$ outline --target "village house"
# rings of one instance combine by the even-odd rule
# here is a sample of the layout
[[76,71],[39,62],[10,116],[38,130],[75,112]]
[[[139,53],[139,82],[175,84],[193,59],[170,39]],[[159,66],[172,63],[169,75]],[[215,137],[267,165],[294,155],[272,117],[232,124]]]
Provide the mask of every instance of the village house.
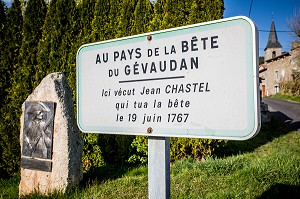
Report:
[[292,81],[294,77],[293,74],[295,71],[299,70],[300,56],[300,42],[295,40],[292,44],[291,52],[282,52],[282,47],[278,39],[275,27],[274,21],[272,21],[269,35],[267,44],[264,50],[265,54],[264,59],[264,63],[259,66],[260,75],[261,82],[260,86],[262,97],[269,96],[280,92],[279,84],[282,82]]

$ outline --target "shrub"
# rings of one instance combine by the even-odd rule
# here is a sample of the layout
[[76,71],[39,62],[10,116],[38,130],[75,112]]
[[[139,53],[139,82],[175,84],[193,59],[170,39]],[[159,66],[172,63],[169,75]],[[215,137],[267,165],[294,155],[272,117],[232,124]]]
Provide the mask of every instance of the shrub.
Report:
[[102,154],[103,160],[104,158],[105,163],[110,164],[123,164],[127,162],[131,155],[132,148],[130,147],[135,137],[134,136],[124,135],[113,135],[107,134],[109,135],[103,134],[104,135],[100,134],[98,138],[98,144],[100,147]]
[[139,163],[143,164],[147,162],[148,154],[148,141],[147,137],[141,136],[136,136],[136,137],[131,144],[131,146],[135,151],[136,152],[132,154],[128,160],[129,163]]
[[225,145],[226,141],[223,140],[209,139],[185,138],[171,138],[170,154],[170,158],[172,162],[173,161],[181,159],[185,157],[190,157],[199,160],[207,159],[208,157],[212,156],[215,150],[219,147],[221,147]]
[[[226,141],[222,140],[203,139],[191,138],[171,138],[170,143],[170,156],[171,162],[184,158],[189,157],[199,160],[205,159],[213,155],[215,151],[218,147],[223,147],[226,143]],[[132,154],[128,160],[128,162],[133,163],[147,163],[148,147],[148,141],[147,137],[137,136],[134,140],[131,145],[135,150],[135,153]]]
[[125,164],[130,157],[132,150],[130,146],[134,139],[134,136],[114,135],[92,134],[84,134],[84,146],[82,159],[83,169],[85,172],[93,168],[98,168],[107,164]]
[[292,81],[288,81],[279,83],[280,91],[280,93],[291,96],[296,97],[294,96],[299,96],[300,94],[300,79],[296,79]]
[[84,141],[84,145],[82,157],[82,161],[83,171],[85,172],[91,169],[91,168],[95,168],[100,167],[104,165],[104,161],[100,147],[98,144],[98,140],[99,136],[98,134],[83,134]]

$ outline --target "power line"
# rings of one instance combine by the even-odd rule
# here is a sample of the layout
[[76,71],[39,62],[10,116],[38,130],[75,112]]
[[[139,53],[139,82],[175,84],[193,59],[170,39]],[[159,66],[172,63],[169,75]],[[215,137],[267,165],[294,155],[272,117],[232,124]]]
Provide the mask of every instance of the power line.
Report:
[[249,11],[249,15],[248,15],[250,19],[250,16],[252,8],[253,0],[251,0],[251,2]]
[[[282,49],[290,49],[290,47],[282,47]],[[264,50],[265,48],[264,47],[260,47],[259,50]]]
[[[274,32],[276,31],[263,30],[259,30],[257,31],[264,32]],[[276,32],[293,32],[295,31],[290,31],[280,30],[278,31],[277,29]]]
[[[248,15],[250,19],[251,12],[252,10],[253,0],[251,0],[251,2],[249,10],[249,14]],[[284,32],[282,33],[287,32],[295,32],[293,31],[287,31],[281,30],[283,31],[278,30],[280,31],[277,30],[276,32]],[[270,32],[272,31],[266,30],[259,30],[257,31],[264,32]],[[272,19],[273,21],[273,16],[274,14],[272,11]]]

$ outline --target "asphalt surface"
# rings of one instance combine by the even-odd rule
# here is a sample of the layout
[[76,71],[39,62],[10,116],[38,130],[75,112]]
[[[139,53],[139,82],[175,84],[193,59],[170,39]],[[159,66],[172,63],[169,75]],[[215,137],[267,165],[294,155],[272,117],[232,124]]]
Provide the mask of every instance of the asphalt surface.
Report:
[[300,103],[291,102],[283,100],[271,98],[263,98],[262,101],[267,104],[268,104],[269,110],[272,116],[290,125],[293,130],[298,130],[296,131],[300,132]]

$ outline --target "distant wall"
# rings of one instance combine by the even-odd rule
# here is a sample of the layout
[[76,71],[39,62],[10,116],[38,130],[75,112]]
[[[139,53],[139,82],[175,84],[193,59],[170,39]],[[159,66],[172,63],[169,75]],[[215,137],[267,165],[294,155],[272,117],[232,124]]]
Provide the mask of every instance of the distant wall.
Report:
[[292,73],[294,71],[298,69],[299,69],[300,57],[299,59],[300,49],[300,43],[298,40],[297,42],[293,42],[293,46],[291,52],[287,53],[284,53],[271,59],[267,60],[264,61],[266,62],[259,67],[267,68],[267,70],[261,73],[260,72],[260,77],[264,79],[262,82],[260,86],[262,91],[262,95],[263,97],[275,94],[280,92],[279,83],[282,82],[291,81],[293,80]]

